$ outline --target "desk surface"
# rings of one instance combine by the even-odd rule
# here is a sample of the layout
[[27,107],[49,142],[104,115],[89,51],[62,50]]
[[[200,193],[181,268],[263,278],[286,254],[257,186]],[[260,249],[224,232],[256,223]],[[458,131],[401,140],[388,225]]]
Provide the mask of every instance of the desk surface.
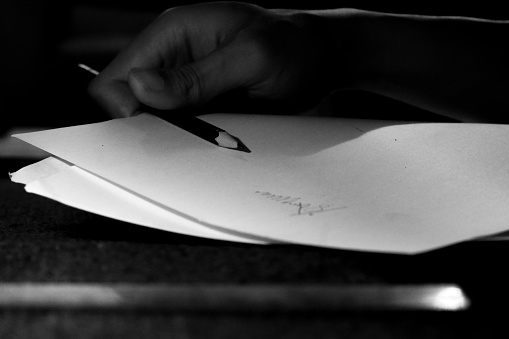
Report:
[[[476,260],[465,262],[467,254],[485,245],[477,243],[463,244],[416,256],[354,252],[293,245],[251,245],[203,239],[175,234],[121,222],[82,211],[36,195],[26,193],[21,185],[13,183],[6,177],[0,180],[0,265],[0,279],[4,282],[154,282],[177,283],[340,283],[344,284],[379,283],[436,283],[456,282],[463,269],[472,267]],[[24,161],[13,162],[14,170]]]
[[[30,311],[0,309],[0,337],[50,338],[59,333],[79,338],[99,337],[156,338],[172,333],[178,338],[228,338],[242,332],[242,337],[273,337],[284,338],[331,337],[336,333],[343,333],[349,337],[359,338],[384,337],[426,338],[440,336],[478,335],[495,334],[503,322],[497,322],[496,306],[504,304],[509,299],[502,294],[507,282],[503,269],[509,246],[503,242],[474,242],[459,244],[435,251],[414,256],[368,253],[285,245],[250,245],[208,240],[178,235],[120,222],[81,211],[38,196],[26,193],[21,185],[11,183],[6,175],[0,182],[0,283],[42,282],[101,283],[237,284],[285,284],[298,285],[315,284],[407,284],[458,283],[472,299],[472,310],[460,313],[406,312],[347,312],[320,314],[270,314],[258,313],[253,314],[154,312],[119,312],[43,310]],[[3,159],[1,168],[5,174],[26,164],[22,160]]]

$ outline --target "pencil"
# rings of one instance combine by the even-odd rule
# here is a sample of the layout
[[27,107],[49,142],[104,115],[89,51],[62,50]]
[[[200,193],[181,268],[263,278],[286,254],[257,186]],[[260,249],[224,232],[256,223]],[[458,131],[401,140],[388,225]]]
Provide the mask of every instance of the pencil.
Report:
[[238,138],[230,134],[224,130],[192,115],[183,113],[167,112],[169,111],[159,110],[144,105],[139,111],[142,112],[149,113],[163,119],[180,128],[220,147],[241,151],[248,153],[251,152],[245,144]]
[[[230,134],[226,131],[192,115],[188,114],[175,114],[175,112],[170,113],[169,111],[160,110],[144,105],[139,109],[140,112],[144,112],[152,114],[167,121],[180,128],[220,147],[249,153],[251,152],[247,146],[238,138]],[[77,66],[83,69],[94,75],[100,74],[99,72],[84,64],[81,63]]]

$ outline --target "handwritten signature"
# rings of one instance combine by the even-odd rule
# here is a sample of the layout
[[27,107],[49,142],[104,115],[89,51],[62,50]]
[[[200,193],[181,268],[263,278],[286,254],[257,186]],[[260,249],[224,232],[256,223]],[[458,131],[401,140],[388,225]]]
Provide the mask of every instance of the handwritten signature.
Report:
[[292,216],[297,216],[304,215],[313,216],[314,214],[331,211],[347,208],[344,206],[340,207],[328,204],[315,204],[307,203],[303,202],[300,197],[294,197],[274,194],[270,192],[264,191],[255,191],[255,193],[265,198],[285,205],[289,205],[297,208],[296,214],[292,214]]

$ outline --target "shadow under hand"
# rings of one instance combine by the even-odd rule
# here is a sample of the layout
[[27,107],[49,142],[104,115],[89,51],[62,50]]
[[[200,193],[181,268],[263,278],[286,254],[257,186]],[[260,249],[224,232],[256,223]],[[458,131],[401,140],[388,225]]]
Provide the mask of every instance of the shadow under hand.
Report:
[[326,117],[263,115],[244,114],[244,115],[216,114],[200,116],[200,118],[222,128],[240,138],[252,150],[253,155],[272,156],[293,156],[297,157],[311,155],[359,137],[372,130],[383,127],[394,125],[403,124],[404,122]]
[[[395,100],[370,93],[358,91],[337,91],[326,97],[322,102],[310,109],[306,107],[295,107],[283,102],[262,103],[258,101],[249,101],[243,96],[225,96],[199,110],[192,113],[209,122],[224,129],[238,137],[249,147],[266,155],[281,156],[305,156],[313,154],[359,137],[365,133],[379,128],[396,125],[419,122],[458,122],[451,119]],[[217,113],[235,113],[233,115]]]

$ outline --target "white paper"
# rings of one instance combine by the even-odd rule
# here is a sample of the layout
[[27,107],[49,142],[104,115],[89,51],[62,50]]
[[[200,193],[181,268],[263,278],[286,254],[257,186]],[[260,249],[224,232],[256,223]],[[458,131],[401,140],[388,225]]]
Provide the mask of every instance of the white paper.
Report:
[[38,162],[22,168],[17,171],[13,173],[9,173],[11,181],[27,185],[35,181],[49,177],[69,168],[72,166],[62,161],[52,157],[49,157]]
[[149,202],[75,166],[71,166],[57,159],[50,157],[31,165],[23,168],[16,172],[11,174],[11,181],[24,184],[27,192],[37,194],[58,201],[67,205],[100,215],[135,224],[186,235],[212,239],[247,243],[262,244],[266,242],[254,238],[237,235],[230,232],[219,231],[196,223],[168,211],[161,207]]
[[246,153],[219,148],[160,119],[146,114],[135,117],[94,124],[19,135],[17,137],[78,166],[206,226],[217,227],[279,241],[336,248],[381,252],[416,253],[507,230],[509,217],[509,125],[421,123],[410,124],[348,119],[305,117],[243,115],[211,115],[201,117],[240,138],[253,152]]

